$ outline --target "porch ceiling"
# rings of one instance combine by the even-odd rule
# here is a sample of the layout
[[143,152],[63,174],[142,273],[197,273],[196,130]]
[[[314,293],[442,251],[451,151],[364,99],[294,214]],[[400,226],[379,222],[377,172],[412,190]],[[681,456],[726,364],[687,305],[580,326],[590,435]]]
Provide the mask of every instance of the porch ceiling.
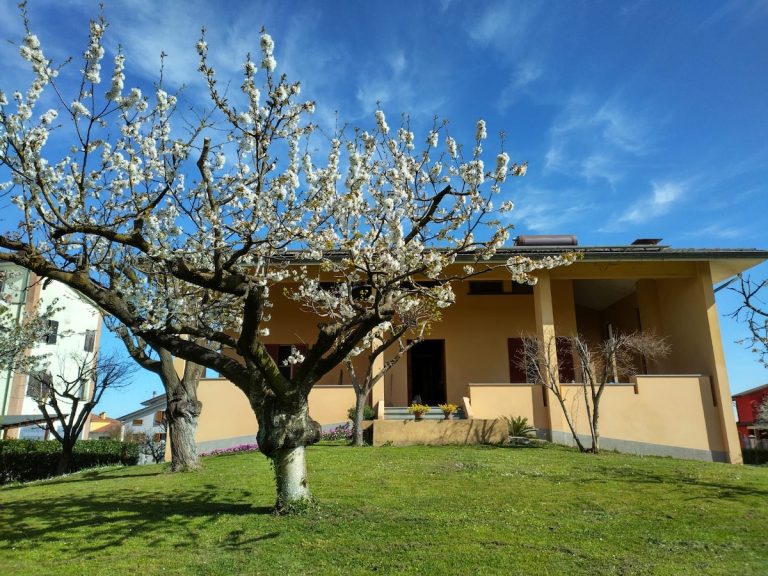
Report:
[[597,311],[601,311],[636,291],[636,281],[632,279],[615,279],[613,280],[575,280],[573,284],[575,305],[585,307]]

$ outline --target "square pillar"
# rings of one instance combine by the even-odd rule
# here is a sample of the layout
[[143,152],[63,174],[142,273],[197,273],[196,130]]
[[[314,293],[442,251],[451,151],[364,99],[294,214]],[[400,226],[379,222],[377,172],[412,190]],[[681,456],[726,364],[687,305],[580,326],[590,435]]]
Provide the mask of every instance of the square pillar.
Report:
[[717,310],[713,290],[713,286],[709,262],[698,262],[697,267],[697,280],[703,300],[709,336],[709,342],[707,363],[710,364],[710,374],[713,396],[717,405],[716,409],[720,417],[720,426],[723,445],[730,463],[735,464],[742,464],[743,460],[733,410],[724,354]]
[[[545,348],[543,352],[550,366],[558,366],[555,325],[550,274],[546,269],[537,273],[538,282],[534,287],[534,296],[535,318],[538,340]],[[550,436],[551,441],[562,440],[559,436],[564,433],[564,417],[560,406],[556,398],[547,389],[547,410],[549,422]],[[554,382],[549,383],[554,386],[560,387],[558,370],[554,370],[553,378]]]

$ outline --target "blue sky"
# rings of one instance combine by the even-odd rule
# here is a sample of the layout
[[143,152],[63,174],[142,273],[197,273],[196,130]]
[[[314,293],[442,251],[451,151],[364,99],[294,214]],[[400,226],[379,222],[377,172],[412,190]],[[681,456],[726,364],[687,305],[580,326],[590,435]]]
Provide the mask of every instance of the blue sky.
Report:
[[[123,46],[134,82],[148,82],[157,75],[160,51],[167,52],[166,79],[171,85],[186,85],[189,99],[201,93],[194,48],[201,24],[207,26],[210,55],[222,76],[235,78],[247,51],[258,53],[258,34],[263,24],[275,39],[278,70],[302,82],[302,95],[317,101],[317,122],[328,125],[336,121],[369,125],[378,100],[394,125],[401,112],[409,113],[416,129],[427,129],[435,115],[450,120],[450,130],[459,141],[470,142],[478,117],[487,120],[490,149],[499,130],[506,132],[506,149],[514,161],[528,160],[529,172],[506,189],[518,208],[511,214],[517,233],[574,233],[582,245],[624,245],[639,237],[658,237],[674,247],[768,247],[768,193],[768,1],[629,2],[494,2],[490,1],[270,2],[137,1],[106,2],[108,47]],[[79,54],[85,45],[88,18],[96,13],[97,1],[29,1],[32,24],[49,56]],[[718,297],[732,391],[743,390],[768,381],[766,370],[734,342],[745,330],[723,315],[736,305],[724,290]],[[161,386],[144,374],[134,388],[106,399],[103,406],[112,415],[127,412]],[[14,2],[0,3],[0,38],[18,41],[22,33]],[[13,45],[1,44],[2,88],[23,77]],[[764,265],[755,272],[763,277],[768,271]]]

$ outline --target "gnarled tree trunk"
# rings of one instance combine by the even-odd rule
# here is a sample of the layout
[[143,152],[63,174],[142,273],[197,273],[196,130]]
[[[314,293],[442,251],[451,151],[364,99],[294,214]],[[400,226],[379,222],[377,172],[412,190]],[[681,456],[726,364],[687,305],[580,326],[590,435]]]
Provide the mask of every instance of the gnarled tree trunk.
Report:
[[172,356],[164,350],[160,353],[161,363],[160,375],[165,388],[167,401],[166,415],[171,456],[171,470],[175,472],[199,469],[199,463],[195,438],[197,425],[202,406],[197,399],[197,387],[204,368],[190,362],[185,363],[183,375],[180,379],[173,364]]
[[306,476],[305,446],[316,443],[320,439],[321,429],[320,425],[309,417],[307,395],[298,391],[292,391],[289,395],[279,397],[272,394],[258,400],[251,398],[251,404],[259,424],[257,439],[260,451],[272,460],[275,472],[277,493],[275,511],[279,513],[289,513],[304,508],[313,501]]

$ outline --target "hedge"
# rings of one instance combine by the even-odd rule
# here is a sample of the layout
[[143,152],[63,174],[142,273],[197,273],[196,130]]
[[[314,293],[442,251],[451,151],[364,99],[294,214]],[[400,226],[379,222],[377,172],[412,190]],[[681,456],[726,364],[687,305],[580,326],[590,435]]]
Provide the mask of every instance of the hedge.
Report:
[[[0,441],[0,485],[10,482],[24,482],[54,476],[62,445],[56,441],[26,440],[7,439]],[[111,440],[87,440],[75,442],[70,472],[89,468],[115,464],[134,465],[138,462],[139,450],[138,444]]]
[[743,458],[745,464],[768,464],[768,449],[755,448],[753,449],[746,449],[746,448],[742,450]]

